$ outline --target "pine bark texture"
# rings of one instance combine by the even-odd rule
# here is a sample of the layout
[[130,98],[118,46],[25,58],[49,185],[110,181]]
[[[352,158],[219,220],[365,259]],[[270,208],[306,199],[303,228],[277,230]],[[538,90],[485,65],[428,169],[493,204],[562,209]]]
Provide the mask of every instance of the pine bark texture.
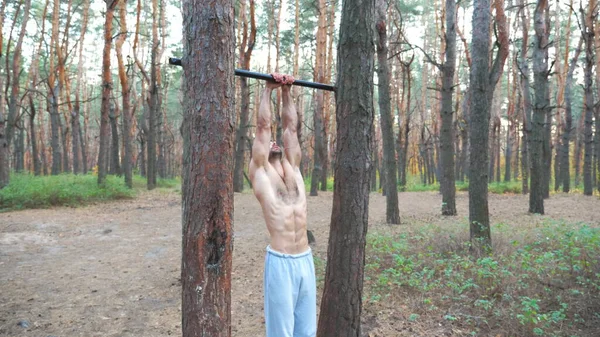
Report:
[[581,37],[580,39],[574,55],[569,64],[567,74],[564,90],[565,104],[565,121],[563,125],[561,149],[561,170],[562,190],[565,194],[570,192],[570,150],[571,130],[573,126],[572,105],[572,92],[574,72],[582,48],[583,40]]
[[[4,104],[0,103],[0,190],[9,184],[9,156],[8,145],[6,137],[6,116]],[[0,6],[0,64],[3,60],[4,55],[3,48],[3,31],[5,7],[7,2],[3,2]],[[5,100],[4,92],[1,88],[4,88],[3,76],[0,76],[0,101],[1,103]]]
[[456,31],[455,26],[456,12],[456,5],[455,0],[446,0],[446,24],[445,41],[446,47],[445,54],[445,63],[441,66],[442,72],[441,108],[440,112],[441,118],[440,143],[441,176],[440,185],[442,196],[442,215],[457,215],[455,198],[456,190],[455,184],[454,157],[454,116],[453,105],[454,77],[456,61]]
[[119,13],[120,35],[116,42],[115,47],[118,65],[118,73],[122,91],[122,106],[123,140],[124,150],[122,164],[125,184],[129,188],[133,188],[133,132],[132,123],[133,117],[130,99],[130,88],[128,76],[126,71],[122,53],[122,47],[124,43],[127,32],[126,15],[127,17],[127,0],[120,0],[119,7]]
[[233,188],[235,112],[234,103],[234,10],[233,1],[215,0],[199,2],[192,0],[184,0],[182,4],[184,29],[183,70],[184,121],[182,127],[186,145],[184,149],[182,225],[183,223],[183,247],[181,273],[182,287],[182,328],[184,337],[231,337],[231,283],[233,236]]
[[[245,164],[246,150],[248,143],[247,135],[249,126],[250,98],[250,92],[247,78],[240,76],[240,94],[241,98],[240,117],[239,123],[236,134],[235,168],[234,169],[234,192],[242,192],[243,188],[244,170]],[[256,38],[255,9],[254,1],[250,0],[249,4],[250,6],[250,31],[248,35],[248,21],[246,18],[246,11],[245,7],[246,1],[244,0],[241,7],[241,15],[243,19],[243,23],[242,42],[240,46],[240,67],[249,71],[250,61]]]
[[374,30],[375,1],[348,0],[343,3],[341,19],[338,52],[338,65],[336,101],[336,117],[337,127],[334,193],[325,281],[321,304],[317,336],[322,337],[338,336],[343,337],[361,337],[360,317],[362,308],[363,275],[365,260],[365,250],[368,216],[370,172],[373,168],[372,162],[373,112]]
[[[584,77],[584,123],[583,134],[584,150],[583,171],[584,195],[593,196],[593,181],[592,177],[593,171],[592,159],[593,157],[593,130],[592,132],[594,110],[593,83],[592,72],[594,56],[593,45],[593,17],[592,13],[596,10],[593,6],[596,1],[591,1],[584,20],[583,33],[585,52]],[[582,12],[582,17],[584,16]]]
[[473,15],[473,32],[471,48],[472,63],[470,76],[471,104],[469,132],[470,155],[469,176],[469,216],[471,239],[481,239],[491,245],[491,237],[489,227],[488,192],[488,170],[489,125],[491,101],[489,78],[489,48],[490,44],[489,31],[491,16],[489,12],[490,0],[475,0]]
[[388,61],[388,54],[386,20],[387,2],[384,0],[378,0],[377,5],[378,16],[376,25],[379,39],[377,45],[377,51],[378,65],[377,69],[378,79],[380,119],[383,145],[383,163],[385,179],[384,180],[384,189],[386,192],[386,222],[390,224],[400,224],[400,219],[398,202],[397,183],[397,176],[396,153],[394,145],[393,121],[391,113],[390,80],[390,73]]
[[110,143],[109,135],[110,127],[109,123],[110,105],[110,99],[112,88],[111,63],[110,53],[112,48],[112,29],[114,14],[114,10],[118,2],[117,0],[105,0],[106,4],[106,9],[104,29],[104,42],[102,70],[102,96],[101,107],[100,130],[100,143],[98,155],[98,185],[104,184],[108,171]]

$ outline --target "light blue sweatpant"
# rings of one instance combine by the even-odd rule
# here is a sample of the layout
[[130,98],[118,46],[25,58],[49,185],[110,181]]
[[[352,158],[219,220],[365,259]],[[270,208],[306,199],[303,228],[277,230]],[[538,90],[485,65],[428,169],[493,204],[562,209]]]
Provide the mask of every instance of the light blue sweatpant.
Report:
[[315,271],[312,253],[310,247],[306,252],[294,255],[280,253],[267,246],[264,274],[264,301],[266,332],[266,337],[314,337],[316,333],[316,288]]

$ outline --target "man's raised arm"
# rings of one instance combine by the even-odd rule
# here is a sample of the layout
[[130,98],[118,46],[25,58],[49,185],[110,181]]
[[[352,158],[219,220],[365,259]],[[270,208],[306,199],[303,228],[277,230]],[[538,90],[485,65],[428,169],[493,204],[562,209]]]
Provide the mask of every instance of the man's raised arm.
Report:
[[[285,154],[287,159],[293,167],[298,167],[301,159],[301,151],[297,133],[298,123],[298,116],[296,110],[295,105],[291,96],[291,85],[284,85],[282,88],[282,95],[283,107],[282,120],[284,131],[283,138]],[[293,83],[293,79],[288,83]]]
[[255,167],[261,167],[265,165],[268,160],[270,150],[271,130],[271,115],[270,98],[273,89],[281,85],[278,83],[272,83],[268,82],[261,96],[257,119],[257,125],[255,138],[253,143],[252,154],[252,162]]

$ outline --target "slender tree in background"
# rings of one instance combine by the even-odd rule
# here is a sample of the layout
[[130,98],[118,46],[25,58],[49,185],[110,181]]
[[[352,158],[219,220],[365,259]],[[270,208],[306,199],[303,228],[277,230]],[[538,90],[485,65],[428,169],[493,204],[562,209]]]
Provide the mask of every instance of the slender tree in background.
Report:
[[[239,125],[236,134],[236,148],[235,157],[234,180],[234,192],[242,192],[243,186],[246,147],[248,143],[247,135],[249,126],[250,100],[250,94],[247,77],[239,77],[240,87],[240,92],[241,100]],[[255,5],[254,0],[249,0],[250,24],[250,32],[248,32],[248,21],[246,18],[246,0],[242,0],[240,8],[240,14],[243,26],[242,31],[242,40],[239,53],[240,57],[239,64],[242,69],[250,69],[250,61],[256,38],[255,9]]]
[[529,64],[527,58],[529,35],[529,23],[526,14],[527,7],[524,4],[524,0],[520,0],[519,5],[520,17],[522,29],[522,33],[521,50],[519,56],[518,64],[520,75],[520,92],[521,100],[520,100],[522,115],[522,151],[521,155],[522,165],[522,190],[523,194],[529,193],[529,175],[531,167],[530,151],[531,143],[532,121],[532,106],[530,97]]
[[[9,164],[9,150],[6,135],[6,121],[4,103],[5,98],[4,95],[4,90],[1,89],[4,87],[3,76],[0,75],[0,189],[4,188],[9,182],[9,173],[10,169]],[[0,64],[2,63],[4,55],[3,50],[4,43],[3,38],[4,15],[7,2],[3,1],[0,6]]]
[[574,55],[569,64],[566,79],[566,83],[564,88],[565,92],[564,96],[565,98],[565,122],[563,125],[561,151],[561,169],[562,191],[565,193],[569,193],[570,189],[570,146],[572,123],[573,116],[572,115],[572,92],[574,71],[581,52],[583,42],[583,38],[580,38]]
[[158,24],[159,16],[158,0],[152,0],[152,37],[150,67],[149,92],[149,107],[147,147],[147,187],[149,191],[156,187],[157,179],[157,137],[159,130],[157,130],[158,124],[157,122],[160,117],[160,92],[159,88],[160,76],[159,60],[158,56],[159,50]]
[[456,11],[456,5],[455,0],[446,0],[446,9],[445,56],[446,60],[441,67],[442,76],[441,107],[440,113],[441,117],[440,144],[441,176],[440,187],[442,194],[442,215],[456,215],[455,192],[456,194],[454,163],[454,116],[452,95],[454,90],[454,77],[456,61],[456,31],[455,27]]
[[469,173],[469,209],[470,237],[475,247],[487,250],[491,249],[491,237],[488,204],[488,173],[489,125],[491,104],[495,86],[500,78],[505,61],[508,55],[508,35],[502,0],[495,0],[494,5],[496,13],[496,24],[499,37],[497,54],[490,69],[490,25],[491,21],[490,0],[475,0],[473,14],[473,32],[471,48],[472,65],[470,75],[470,111],[471,115],[469,129],[470,158]]
[[[59,104],[59,87],[56,75],[57,71],[57,54],[56,50],[58,46],[59,22],[60,0],[53,0],[52,26],[51,41],[50,39],[49,67],[47,80],[48,90],[47,101],[48,99],[48,110],[50,115],[51,133],[52,162],[51,171],[51,175],[59,175],[62,171],[62,161],[61,163],[62,153],[60,143],[60,115],[58,106]],[[108,134],[105,138],[100,137],[100,141],[104,140],[108,143]],[[110,73],[106,74],[110,77]],[[100,172],[98,176],[100,180]],[[102,127],[101,132],[102,135]]]
[[104,29],[104,43],[102,69],[102,100],[101,107],[100,130],[100,145],[98,155],[98,185],[104,184],[108,170],[109,154],[109,128],[110,100],[112,88],[111,63],[110,58],[110,54],[112,46],[112,28],[114,13],[118,0],[105,0],[106,5],[106,9]]
[[383,144],[384,180],[386,195],[386,221],[390,224],[399,224],[400,220],[398,204],[396,154],[394,144],[393,121],[391,113],[390,82],[390,73],[388,61],[388,56],[386,20],[386,13],[388,9],[388,5],[386,0],[377,0],[377,21],[376,26],[378,34],[377,49],[377,57],[378,61],[377,65],[379,102],[381,128]]
[[600,16],[600,5],[597,0],[594,0],[594,5],[596,10],[593,14],[592,21],[594,25],[595,66],[597,96],[597,100],[595,112],[595,131],[594,146],[595,150],[594,154],[595,158],[595,166],[593,169],[597,189],[600,193],[600,23],[598,23]]
[[85,173],[83,161],[84,149],[82,145],[83,143],[80,121],[81,111],[81,89],[83,70],[83,50],[85,34],[87,30],[89,7],[89,0],[83,0],[83,8],[80,37],[78,43],[79,44],[77,73],[75,93],[75,97],[74,108],[72,112],[72,143],[73,165],[73,171],[75,174],[80,173]]
[[547,141],[545,133],[545,125],[547,117],[547,111],[550,107],[549,101],[548,82],[548,41],[546,15],[548,4],[548,0],[538,0],[534,14],[534,18],[535,40],[533,54],[533,69],[534,77],[535,99],[533,107],[533,116],[531,122],[531,135],[529,151],[530,153],[530,175],[531,179],[529,201],[529,212],[532,213],[544,214],[544,188],[545,180],[544,176],[546,172],[545,166],[544,143]]
[[[18,113],[19,109],[18,102],[20,99],[20,86],[21,64],[21,57],[23,42],[24,39],[31,6],[31,0],[20,1],[23,7],[23,14],[21,18],[21,26],[13,53],[12,51],[12,76],[7,79],[10,85],[10,93],[8,101],[8,118],[6,126],[6,136],[8,152],[10,152],[10,149],[15,137],[15,130],[18,126],[17,121],[19,118]],[[22,167],[22,159],[20,164],[15,165],[15,169],[19,172]],[[15,15],[15,21],[17,18]]]
[[582,35],[584,40],[585,52],[584,77],[584,107],[585,111],[583,135],[584,133],[584,156],[583,171],[584,195],[593,195],[593,182],[592,178],[593,136],[592,130],[594,109],[593,84],[592,72],[594,55],[593,46],[593,27],[595,19],[596,4],[596,0],[590,0],[587,12],[580,8],[581,16],[583,20]]
[[317,335],[321,337],[338,336],[357,337],[361,336],[360,316],[362,309],[362,295],[366,237],[368,222],[368,215],[370,172],[373,168],[371,155],[372,151],[373,112],[374,30],[375,0],[365,1],[348,0],[343,2],[337,55],[338,62],[336,102],[336,122],[337,128],[333,203],[324,287],[320,310]]
[[[325,129],[323,117],[324,105],[324,96],[321,90],[314,91],[314,110],[313,114],[314,128],[314,147],[313,170],[311,178],[310,196],[318,196],[318,183],[322,180],[322,175],[326,175],[326,159],[327,150],[325,136]],[[327,19],[327,8],[325,0],[318,0],[318,25],[316,39],[316,43],[314,75],[314,82],[323,83],[325,79],[325,66],[327,50],[326,48],[327,34],[326,17]]]
[[126,22],[127,10],[127,0],[119,0],[119,22],[120,32],[115,45],[118,67],[118,71],[122,92],[123,140],[124,150],[122,161],[123,165],[124,180],[127,187],[133,188],[133,138],[132,121],[133,117],[130,99],[130,87],[126,71],[122,53],[122,48],[127,36],[127,26]]
[[223,337],[231,336],[231,282],[233,239],[233,148],[235,119],[234,96],[234,12],[233,1],[205,1],[183,0],[182,4],[183,20],[183,64],[184,72],[183,83],[184,111],[183,134],[186,139],[184,150],[182,223],[183,222],[183,247],[181,271],[182,290],[182,328],[184,337],[200,336]]

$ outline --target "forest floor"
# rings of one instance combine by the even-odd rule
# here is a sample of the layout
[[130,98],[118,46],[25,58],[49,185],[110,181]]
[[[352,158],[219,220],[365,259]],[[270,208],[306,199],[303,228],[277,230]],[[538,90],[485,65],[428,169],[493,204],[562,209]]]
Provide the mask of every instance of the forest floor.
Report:
[[[181,197],[175,190],[161,190],[140,193],[136,199],[97,204],[78,208],[58,208],[0,213],[0,336],[148,336],[180,335],[181,324],[180,273],[181,241]],[[238,337],[264,336],[262,280],[265,247],[268,243],[268,236],[258,202],[251,193],[235,194],[235,229],[232,286],[232,335]],[[547,216],[532,216],[527,214],[528,197],[520,195],[490,195],[491,222],[518,226],[548,219],[558,219],[569,223],[584,222],[595,225],[600,224],[599,201],[597,197],[556,194],[546,201]],[[369,219],[371,232],[391,233],[426,224],[468,223],[468,197],[466,193],[457,193],[458,217],[440,217],[441,196],[434,192],[400,193],[400,210],[403,224],[399,226],[385,225],[385,198],[377,194],[371,194]],[[395,311],[367,301],[363,307],[363,336],[451,336],[443,331],[420,332],[412,329],[401,304]],[[308,197],[309,227],[314,233],[317,241],[313,248],[315,258],[325,262],[332,200],[332,192],[321,192],[319,197]],[[442,327],[441,317],[431,317],[432,323],[438,319]],[[317,293],[322,292],[322,280]]]

